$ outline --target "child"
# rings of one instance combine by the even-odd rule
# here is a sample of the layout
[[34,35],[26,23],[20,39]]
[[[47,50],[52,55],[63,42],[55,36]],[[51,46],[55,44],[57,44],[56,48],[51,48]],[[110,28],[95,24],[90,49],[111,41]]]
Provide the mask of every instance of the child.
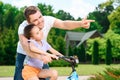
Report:
[[[28,42],[29,42],[29,46],[30,50],[39,54],[42,56],[46,56],[46,57],[51,59],[52,58],[58,59],[59,58],[55,55],[58,55],[63,56],[63,55],[51,47],[46,41],[42,40],[43,36],[43,33],[41,29],[33,24],[29,24],[31,25],[27,25],[24,30],[24,36],[29,39]],[[39,78],[48,78],[49,76],[50,80],[57,80],[57,77],[58,75],[56,70],[46,69],[42,69],[44,62],[44,61],[34,58],[31,57],[27,55],[27,57],[25,59],[24,63],[24,67],[22,71],[22,75],[24,79],[25,80],[39,80]],[[48,50],[52,53],[53,54],[51,54],[47,52]]]

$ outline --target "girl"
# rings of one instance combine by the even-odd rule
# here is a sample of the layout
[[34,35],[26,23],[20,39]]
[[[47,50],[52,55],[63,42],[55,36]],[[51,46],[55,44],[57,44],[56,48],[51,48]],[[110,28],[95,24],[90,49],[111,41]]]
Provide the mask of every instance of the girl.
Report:
[[[29,44],[29,48],[30,50],[39,54],[42,56],[46,56],[48,58],[53,58],[57,59],[59,58],[55,55],[63,56],[63,55],[51,47],[46,41],[42,40],[43,36],[43,33],[41,29],[33,24],[30,24],[26,26],[24,30],[24,35],[28,40]],[[48,78],[49,76],[50,80],[57,80],[57,78],[58,74],[56,70],[48,69],[42,69],[44,62],[43,60],[38,60],[37,58],[33,58],[28,55],[27,56],[25,59],[24,63],[24,67],[22,71],[22,75],[24,79],[25,80],[39,80],[39,78]],[[52,53],[53,54],[51,54],[47,52],[48,50]]]

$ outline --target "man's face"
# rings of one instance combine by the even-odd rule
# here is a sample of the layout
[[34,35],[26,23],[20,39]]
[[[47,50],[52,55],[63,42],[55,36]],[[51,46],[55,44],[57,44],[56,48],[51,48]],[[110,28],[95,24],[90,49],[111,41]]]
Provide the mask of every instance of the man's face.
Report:
[[29,22],[34,24],[40,28],[43,28],[44,26],[44,20],[42,14],[41,15],[40,11],[37,11],[36,13],[29,16],[30,20]]

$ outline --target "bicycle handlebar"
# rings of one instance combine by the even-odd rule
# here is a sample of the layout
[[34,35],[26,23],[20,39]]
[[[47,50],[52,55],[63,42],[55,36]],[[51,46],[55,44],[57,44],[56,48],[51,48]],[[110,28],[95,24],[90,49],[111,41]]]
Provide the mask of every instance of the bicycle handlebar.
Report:
[[58,56],[60,60],[61,59],[64,60],[70,63],[72,63],[70,64],[74,66],[79,62],[77,62],[75,57],[73,56]]
[[[79,64],[78,60],[79,59],[77,59],[73,56],[61,56],[57,55],[58,59],[60,60],[61,59],[67,62],[68,62],[73,66],[75,66],[78,62]],[[51,58],[54,60],[57,60],[53,58]]]

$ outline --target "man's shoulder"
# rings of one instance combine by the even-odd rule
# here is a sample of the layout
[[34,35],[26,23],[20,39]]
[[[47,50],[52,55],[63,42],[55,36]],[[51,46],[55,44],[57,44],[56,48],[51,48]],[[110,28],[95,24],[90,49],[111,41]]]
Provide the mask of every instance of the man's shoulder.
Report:
[[43,16],[45,23],[51,25],[49,26],[53,26],[54,22],[55,22],[56,18],[51,16]]
[[53,16],[49,16],[45,15],[46,16],[42,16],[45,18],[47,17],[51,17]]
[[49,19],[55,19],[55,17],[51,16],[43,16],[43,18],[48,20]]
[[27,20],[25,20],[19,25],[22,26],[28,25],[28,24]]

